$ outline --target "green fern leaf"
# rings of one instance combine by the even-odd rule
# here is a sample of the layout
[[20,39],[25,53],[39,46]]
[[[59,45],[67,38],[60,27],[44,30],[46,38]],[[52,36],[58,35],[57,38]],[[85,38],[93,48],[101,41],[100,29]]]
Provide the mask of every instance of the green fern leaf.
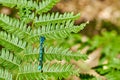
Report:
[[58,1],[61,1],[59,0],[43,0],[43,1],[39,3],[39,4],[38,6],[37,2],[30,0],[29,1],[25,0],[0,0],[0,4],[1,3],[5,6],[10,7],[14,8],[13,7],[17,6],[17,8],[24,8],[25,7],[31,9],[36,9],[36,12],[39,13],[46,12],[50,10]]
[[79,26],[75,26],[72,24],[74,24],[73,20],[72,22],[70,21],[65,22],[67,23],[58,24],[60,23],[56,24],[48,24],[47,26],[43,26],[40,28],[36,29],[33,31],[31,31],[31,34],[32,36],[29,40],[34,42],[39,41],[39,37],[42,36],[44,36],[48,39],[58,39],[65,38],[70,35],[71,32],[75,32],[76,33],[84,28],[87,23],[84,23]]
[[12,80],[12,74],[11,74],[5,69],[0,68],[0,80]]
[[22,79],[29,80],[35,80],[36,79],[37,80],[44,79],[48,78],[47,79],[52,76],[56,77],[57,78],[65,78],[69,76],[70,75],[76,74],[77,70],[74,70],[74,67],[72,65],[68,64],[60,65],[62,64],[58,64],[54,63],[56,64],[50,64],[52,65],[45,63],[47,64],[42,65],[44,66],[42,70],[44,71],[42,73],[39,69],[38,71],[38,64],[30,65],[32,64],[30,64],[20,67],[20,72],[18,73],[17,80],[24,80]]
[[49,11],[56,3],[60,1],[61,0],[42,0],[42,2],[40,2],[38,7],[36,8],[36,12],[40,14],[41,13]]
[[7,69],[12,70],[13,70],[19,67],[20,63],[20,61],[14,54],[3,48],[0,52],[0,66],[1,66]]
[[48,60],[54,60],[52,59],[63,60],[70,61],[71,59],[78,60],[83,59],[87,59],[87,56],[79,53],[74,53],[71,51],[68,50],[70,49],[65,49],[61,47],[62,48],[57,47],[53,48],[53,47],[48,48],[50,49],[45,48],[45,59]]
[[26,42],[24,42],[21,40],[20,40],[16,37],[14,35],[8,34],[5,32],[1,31],[0,34],[0,45],[1,45],[6,48],[12,51],[14,51],[18,53],[23,50],[24,50],[25,46],[26,46]]
[[[44,49],[45,53],[44,56],[44,60],[52,60],[56,59],[59,60],[63,60],[70,61],[71,59],[78,60],[83,59],[87,59],[87,56],[79,53],[71,53],[73,52],[68,50],[70,49],[65,49],[61,47],[60,48],[58,47],[54,47],[56,48],[52,47],[49,48],[45,47],[45,51]],[[24,62],[25,60],[30,61],[32,60],[32,61],[38,58],[39,56],[39,49],[35,48],[34,49],[29,47],[28,49],[24,50],[23,54],[24,53],[25,54],[24,58]]]
[[74,16],[74,14],[72,13],[66,13],[62,14],[56,13],[51,13],[53,14],[47,13],[49,14],[43,14],[42,16],[42,14],[38,17],[40,18],[36,18],[34,23],[38,26],[43,25],[45,25],[49,23],[56,23],[61,22],[61,23],[66,21],[69,20],[74,20],[80,17],[80,14],[78,14]]
[[9,33],[11,33],[17,36],[22,39],[23,38],[27,38],[30,34],[29,33],[31,29],[30,28],[29,26],[28,29],[24,23],[19,21],[20,20],[14,19],[12,19],[7,16],[3,14],[0,14],[0,27],[1,27]]
[[17,8],[22,8],[27,7],[25,8],[35,9],[37,7],[37,3],[32,1],[33,0],[26,1],[28,0],[0,0],[0,3],[4,5],[5,6],[13,8],[13,7],[17,6]]

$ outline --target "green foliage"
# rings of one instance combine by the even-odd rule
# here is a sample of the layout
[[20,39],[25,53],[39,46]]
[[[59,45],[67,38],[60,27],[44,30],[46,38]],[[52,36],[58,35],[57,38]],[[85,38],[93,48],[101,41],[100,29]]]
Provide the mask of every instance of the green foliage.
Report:
[[64,78],[70,75],[74,75],[73,74],[75,75],[75,73],[73,73],[73,71],[74,67],[72,65],[68,64],[63,64],[65,65],[59,64],[56,63],[56,64],[49,65],[51,64],[46,63],[48,64],[44,64],[43,71],[43,73],[40,72],[37,68],[38,64],[34,64],[34,67],[32,64],[28,64],[24,66],[21,66],[20,69],[19,74],[18,72],[17,80],[20,80],[27,79],[25,80],[29,79],[27,80],[32,79],[36,79],[41,80],[39,79],[44,79],[44,80],[49,78],[50,77],[54,76],[57,80],[58,76],[60,78]]
[[2,67],[6,67],[4,68],[12,70],[18,68],[20,64],[20,62],[19,58],[18,58],[14,55],[12,54],[14,53],[12,53],[7,50],[3,48],[0,53],[0,66]]
[[0,68],[0,80],[12,80],[12,74],[10,74],[7,70]]
[[51,13],[53,14],[47,13],[49,14],[43,14],[42,16],[42,14],[37,18],[36,19],[34,23],[37,25],[44,25],[48,23],[57,23],[58,22],[63,23],[68,20],[75,20],[75,19],[80,17],[80,14],[78,14],[74,16],[74,14],[72,13],[66,13],[62,14],[56,13]]
[[[47,60],[53,61],[51,60],[55,59],[60,61],[63,60],[70,61],[72,59],[78,60],[81,59],[87,59],[87,56],[79,53],[74,53],[71,51],[68,50],[70,49],[65,49],[61,47],[53,47],[47,48],[46,46],[44,50],[45,52],[44,60],[46,61]],[[34,49],[29,47],[28,49],[24,50],[24,52],[22,52],[26,55],[24,55],[24,59],[27,59],[27,61],[36,60],[34,59],[38,58],[39,54],[39,49],[35,48]]]
[[[92,55],[90,54],[96,50],[96,49],[101,48],[102,48],[100,52],[101,52],[100,54],[101,56],[98,62],[98,65],[95,67],[93,67],[93,71],[94,69],[99,75],[103,76],[108,80],[119,80],[120,78],[119,74],[120,72],[120,56],[119,58],[120,52],[120,35],[116,33],[118,32],[113,31],[109,32],[105,31],[106,32],[102,32],[101,35],[97,35],[95,36],[91,39],[87,37],[85,41],[82,41],[82,39],[84,36],[79,35],[81,34],[73,34],[68,38],[67,39],[54,41],[56,43],[60,43],[59,46],[64,45],[66,47],[71,47],[75,45],[81,45],[79,46],[78,46],[78,50],[82,50],[87,46],[91,46],[87,49],[89,50],[86,50],[85,54],[89,54]],[[80,79],[83,80],[103,80],[105,79],[100,79],[94,75],[92,75],[88,73],[84,74],[80,73]],[[49,45],[54,45],[49,39]],[[66,43],[63,42],[66,41]]]
[[[45,44],[44,61],[42,72],[38,70],[39,60],[38,62],[39,54],[39,39],[42,35],[46,38],[46,42],[48,40],[53,40],[63,39],[70,35],[72,32],[76,33],[81,30],[85,27],[87,23],[84,23],[80,25],[74,25],[74,20],[75,20],[80,17],[80,14],[66,13],[62,14],[56,13],[46,13],[60,0],[43,0],[39,2],[40,1],[26,0],[0,0],[0,4],[4,6],[17,9],[17,18],[8,16],[4,14],[0,14],[0,44],[1,48],[0,57],[0,80],[32,80],[49,79],[49,77],[55,77],[55,79],[60,79],[65,78],[71,75],[75,75],[78,74],[78,71],[70,62],[71,59],[76,60],[82,59],[86,59],[88,57],[87,56],[80,53],[74,53],[70,51],[67,49],[63,48],[63,46],[59,47],[46,47],[48,43]],[[61,60],[65,60],[67,62],[64,64],[60,63],[56,63],[61,62]],[[55,63],[52,63],[53,59],[58,61]]]
[[103,31],[102,36],[98,36],[94,37],[93,41],[90,42],[91,46],[92,45],[91,49],[97,48],[98,47],[102,47],[103,49],[102,48],[102,53],[103,57],[101,57],[101,62],[99,63],[102,63],[106,58],[110,63],[114,61],[115,61],[115,64],[116,62],[115,59],[116,61],[115,57],[116,59],[120,51],[120,45],[119,47],[120,41],[120,36],[118,36],[118,34],[114,31],[111,32],[104,32]]
[[40,27],[41,28],[35,29],[31,32],[31,37],[30,38],[32,42],[34,42],[38,41],[39,37],[40,36],[44,36],[49,39],[58,39],[65,38],[70,35],[71,32],[78,32],[78,31],[83,29],[86,24],[84,23],[79,26],[75,26],[72,24],[74,24],[73,20],[71,23],[71,21],[67,21],[67,22],[61,24],[59,23],[55,24],[51,24],[49,23],[48,25]]
[[21,8],[25,8],[32,9],[33,11],[35,8],[37,13],[41,13],[49,11],[59,0],[43,0],[43,1],[38,3],[34,1],[30,0],[29,1],[27,0],[0,0],[0,4],[1,3],[5,6],[9,7],[13,7],[11,8],[15,7],[19,9]]
[[112,31],[110,32],[102,32],[102,35],[100,36],[98,35],[94,37],[93,38],[91,41],[88,42],[91,44],[88,44],[92,47],[90,47],[90,51],[100,47],[102,48],[101,55],[99,62],[99,65],[94,68],[100,75],[104,76],[109,80],[118,80],[120,79],[119,75],[120,71],[119,65],[120,67],[120,57],[119,59],[120,48],[119,43],[120,45],[120,36],[116,33],[118,32]]
[[[13,34],[21,39],[28,37],[30,34],[29,35],[30,31],[30,27],[27,28],[27,25],[24,24],[24,22],[20,21],[17,19],[11,18],[3,14],[0,14],[0,24],[1,22],[0,26],[1,26],[3,30],[7,31],[8,33],[12,33]],[[6,26],[7,26],[7,27],[6,28]]]
[[119,80],[120,78],[119,74],[120,72],[120,71],[116,71],[114,70],[110,72],[106,75],[107,79],[112,80]]
[[[19,40],[19,38],[15,37],[15,36],[10,34],[3,31],[1,31],[0,34],[0,45],[1,45],[8,49],[12,51],[18,52],[22,51],[25,47],[26,46],[26,42],[21,41],[23,40]],[[7,45],[6,46],[6,44],[7,44]]]

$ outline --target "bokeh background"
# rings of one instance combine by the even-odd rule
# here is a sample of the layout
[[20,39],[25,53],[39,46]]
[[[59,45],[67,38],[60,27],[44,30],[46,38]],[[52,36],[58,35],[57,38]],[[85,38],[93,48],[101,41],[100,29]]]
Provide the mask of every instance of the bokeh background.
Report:
[[[78,25],[84,22],[89,21],[89,23],[85,28],[85,29],[76,34],[70,34],[72,35],[68,37],[70,38],[62,39],[63,40],[47,41],[50,43],[46,45],[57,45],[62,46],[68,48],[74,52],[80,52],[80,53],[88,55],[88,59],[86,60],[81,60],[77,61],[71,60],[71,63],[76,65],[77,66],[75,67],[80,69],[80,73],[79,76],[71,76],[64,80],[88,80],[87,78],[88,76],[90,80],[120,80],[120,75],[119,77],[120,71],[120,0],[61,0],[58,4],[54,6],[54,8],[49,12],[58,12],[62,13],[67,12],[74,12],[74,14],[80,13],[81,15],[81,17],[77,20],[75,21],[75,25]],[[0,6],[0,13],[2,13],[12,16],[18,17],[17,14],[17,10],[13,8],[12,9],[2,6]],[[83,78],[87,77],[86,78],[86,79]]]

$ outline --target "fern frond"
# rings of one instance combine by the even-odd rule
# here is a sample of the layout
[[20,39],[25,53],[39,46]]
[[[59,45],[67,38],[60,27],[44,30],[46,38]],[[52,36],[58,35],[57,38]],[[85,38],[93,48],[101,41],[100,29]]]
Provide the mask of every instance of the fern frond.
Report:
[[28,80],[36,80],[34,79],[38,80],[45,79],[47,78],[47,79],[52,76],[56,77],[57,78],[65,78],[69,76],[69,75],[73,75],[74,74],[75,75],[77,71],[78,70],[74,70],[74,66],[70,64],[63,64],[65,65],[54,63],[56,64],[51,64],[51,65],[47,63],[42,66],[44,66],[42,70],[44,71],[42,73],[39,69],[38,71],[38,64],[32,65],[30,64],[20,67],[20,72],[18,73],[17,80],[25,80],[23,79]]
[[53,47],[48,48],[50,49],[45,48],[45,59],[48,60],[54,60],[52,59],[63,60],[70,61],[71,59],[78,60],[83,59],[87,59],[87,56],[79,53],[74,53],[68,49],[65,49],[61,47],[60,48],[58,47],[53,48]]
[[24,23],[19,21],[20,20],[14,19],[12,19],[7,16],[3,14],[0,14],[0,27],[1,27],[6,31],[9,33],[11,33],[17,36],[22,39],[23,38],[27,38],[29,35],[30,30],[31,30],[29,26],[27,29],[27,27]]
[[0,45],[1,45],[7,49],[9,49],[9,50],[17,52],[17,53],[23,50],[24,50],[25,46],[26,46],[26,42],[24,42],[21,40],[20,40],[16,37],[14,35],[8,34],[5,32],[1,31],[0,34]]
[[31,9],[36,9],[37,13],[41,13],[49,11],[56,3],[60,1],[61,0],[43,0],[43,1],[38,4],[40,5],[36,4],[38,3],[32,0],[26,1],[28,0],[0,0],[0,3],[8,7],[13,7],[17,6],[17,8],[24,8],[25,7]]
[[50,23],[57,23],[61,22],[61,23],[66,21],[69,20],[74,20],[80,17],[80,14],[78,14],[74,16],[74,14],[72,13],[66,13],[62,14],[56,13],[51,13],[53,14],[47,13],[49,14],[43,14],[42,16],[42,14],[37,18],[36,18],[34,23],[38,26],[43,25]]
[[5,69],[0,68],[0,80],[12,80],[12,74],[11,74]]
[[44,36],[49,39],[58,39],[65,38],[70,35],[71,32],[75,32],[75,33],[83,29],[87,23],[84,23],[79,26],[75,26],[72,24],[74,24],[73,20],[72,22],[70,21],[65,22],[67,23],[58,24],[60,23],[56,24],[48,24],[47,26],[43,26],[40,28],[36,29],[33,31],[31,31],[32,38],[31,36],[30,40],[34,42],[39,41],[39,37],[42,36]]
[[32,1],[32,0],[27,1],[29,0],[0,0],[0,3],[4,5],[5,6],[13,8],[13,7],[17,6],[17,8],[25,8],[23,7],[34,9],[37,7],[37,3]]
[[42,2],[40,2],[38,7],[36,9],[37,13],[40,13],[38,14],[49,11],[56,3],[60,1],[61,0],[42,0]]
[[[45,47],[44,52],[45,50],[44,59],[45,60],[55,60],[53,59],[59,60],[63,60],[70,61],[71,59],[78,60],[83,59],[87,59],[87,56],[79,53],[71,53],[73,52],[68,50],[70,49],[65,49],[61,47],[57,47],[53,48],[55,47],[51,47],[49,48]],[[24,53],[25,54],[24,59],[25,60],[29,61],[37,59],[39,56],[39,49],[36,48],[32,49],[34,48],[29,48],[25,50]]]
[[12,53],[7,50],[3,48],[0,52],[0,65],[5,68],[11,70],[18,68],[20,64],[20,60],[14,55],[12,54],[14,53]]

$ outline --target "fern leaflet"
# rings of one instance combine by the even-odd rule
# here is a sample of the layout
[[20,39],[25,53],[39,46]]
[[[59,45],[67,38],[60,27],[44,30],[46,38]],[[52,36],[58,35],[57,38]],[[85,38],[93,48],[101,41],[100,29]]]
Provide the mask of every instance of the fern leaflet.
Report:
[[[22,38],[26,38],[31,35],[29,33],[30,31],[31,30],[29,26],[28,29],[24,23],[19,21],[20,20],[14,19],[12,19],[7,16],[3,14],[0,14],[0,27],[1,27],[9,33],[11,33],[17,36],[22,39]],[[7,26],[7,27],[6,28],[6,26]]]
[[68,21],[65,23],[59,24],[61,23],[53,24],[48,24],[47,26],[43,26],[30,32],[31,33],[31,37],[30,40],[34,42],[38,41],[40,36],[45,36],[45,38],[50,39],[58,39],[65,38],[69,35],[70,35],[71,32],[73,32],[77,33],[78,31],[83,29],[87,23],[84,23],[79,26],[74,26],[73,24],[75,23],[72,21]]
[[32,1],[33,0],[26,1],[28,0],[0,0],[0,4],[1,3],[6,6],[8,7],[12,7],[12,8],[16,6],[18,7],[16,8],[20,8],[23,7],[21,8],[27,7],[25,8],[35,9],[37,7],[37,3]]
[[51,65],[47,63],[47,64],[42,65],[45,66],[41,69],[43,69],[43,73],[40,73],[42,72],[38,70],[38,64],[31,65],[31,64],[26,65],[22,67],[20,67],[20,72],[18,73],[17,80],[21,80],[25,79],[29,80],[30,79],[34,80],[35,79],[39,80],[40,79],[46,79],[47,77],[47,79],[52,76],[56,77],[56,78],[60,77],[58,78],[63,78],[61,77],[65,78],[69,76],[70,75],[76,74],[77,70],[75,72],[75,69],[73,73],[73,71],[74,67],[73,66],[69,64],[65,64],[63,65],[55,63],[56,64],[51,64]]
[[40,5],[35,9],[37,9],[36,12],[40,14],[41,13],[49,11],[56,3],[60,1],[61,0],[44,0],[38,4]]
[[[53,48],[55,47],[51,47],[49,48],[45,47],[44,52],[45,50],[44,56],[44,60],[52,60],[56,59],[59,60],[63,60],[63,59],[67,61],[70,61],[71,59],[78,60],[83,59],[87,59],[87,56],[79,53],[73,53],[70,51],[68,50],[70,49],[65,49],[61,47],[57,47]],[[24,50],[23,54],[24,52],[24,61],[31,61],[32,59],[32,61],[38,58],[39,56],[39,49],[35,48],[33,50],[31,46],[31,49],[30,47],[28,48],[25,50]]]
[[14,54],[5,49],[2,49],[0,52],[0,65],[5,68],[11,70],[18,68],[20,64],[20,60],[14,55],[12,55]]
[[61,22],[61,23],[66,21],[69,20],[74,20],[80,17],[80,14],[78,14],[74,16],[73,13],[66,13],[62,14],[56,13],[51,13],[53,14],[47,13],[49,14],[43,14],[42,16],[42,14],[37,18],[36,18],[34,23],[36,24],[34,25],[40,26],[41,25],[45,25],[49,23],[57,23]]
[[[10,50],[13,51],[17,52],[17,53],[23,50],[24,50],[25,46],[26,46],[26,42],[24,42],[21,40],[20,40],[16,37],[14,35],[8,34],[5,32],[1,31],[0,34],[0,45],[1,45]],[[6,44],[7,44],[7,45],[6,46]]]
[[0,80],[12,80],[12,74],[11,74],[5,69],[0,68]]

